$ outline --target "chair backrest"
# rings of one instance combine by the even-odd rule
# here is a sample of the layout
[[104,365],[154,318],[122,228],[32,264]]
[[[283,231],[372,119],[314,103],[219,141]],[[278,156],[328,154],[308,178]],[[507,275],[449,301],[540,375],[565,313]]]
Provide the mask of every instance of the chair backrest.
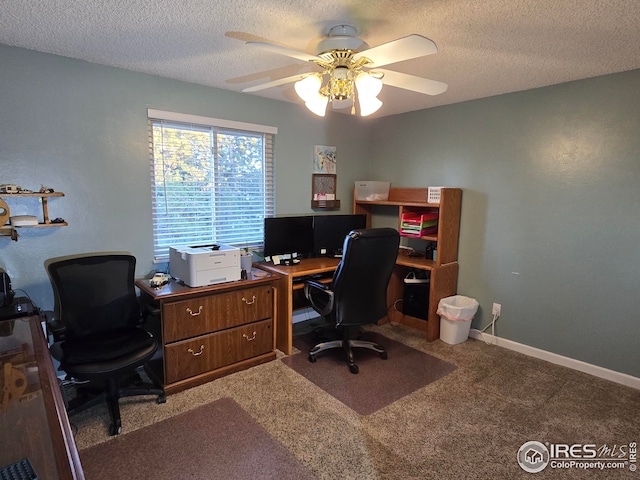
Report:
[[51,259],[44,263],[54,291],[56,316],[65,324],[65,338],[75,338],[125,327],[137,325],[140,321],[140,307],[136,296],[134,280],[136,259],[133,255],[119,254],[99,254]]
[[368,229],[354,230],[346,236],[343,245],[343,257],[334,274],[332,285],[335,297],[333,314],[337,325],[360,325],[377,322],[387,314],[387,289],[397,257],[399,244],[399,235],[396,229],[388,228]]

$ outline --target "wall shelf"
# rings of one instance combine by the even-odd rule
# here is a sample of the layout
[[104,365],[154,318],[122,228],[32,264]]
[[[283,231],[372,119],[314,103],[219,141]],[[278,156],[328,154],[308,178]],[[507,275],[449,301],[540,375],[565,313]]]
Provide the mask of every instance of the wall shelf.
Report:
[[[336,193],[337,176],[334,174],[312,174],[312,192],[311,209],[340,209],[340,200],[335,199]],[[330,199],[325,198],[327,195]]]
[[53,222],[49,219],[48,200],[51,197],[63,197],[64,193],[60,192],[42,193],[35,193],[0,193],[0,199],[20,198],[29,197],[41,199],[42,217],[42,221],[35,225],[21,226],[13,226],[8,223],[4,225],[0,226],[0,236],[5,237],[9,237],[16,242],[18,238],[17,230],[24,228],[40,228],[61,227],[69,225],[66,221]]
[[311,208],[314,209],[339,209],[340,207],[340,200],[312,200],[311,204]]

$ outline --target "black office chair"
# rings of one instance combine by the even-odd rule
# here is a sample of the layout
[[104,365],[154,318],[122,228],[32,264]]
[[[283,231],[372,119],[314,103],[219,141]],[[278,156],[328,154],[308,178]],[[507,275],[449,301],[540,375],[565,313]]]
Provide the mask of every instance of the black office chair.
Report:
[[343,244],[343,257],[334,274],[331,285],[327,285],[313,281],[305,282],[304,293],[314,310],[327,319],[330,324],[341,334],[341,339],[319,343],[310,350],[309,360],[314,363],[318,354],[328,349],[344,348],[350,372],[358,374],[358,367],[355,363],[352,347],[361,347],[373,350],[383,359],[387,359],[387,354],[383,347],[373,342],[362,341],[355,338],[360,326],[377,322],[387,314],[387,287],[397,258],[399,243],[399,233],[394,229],[388,228],[354,230],[347,235]]
[[[79,411],[106,399],[110,412],[111,419],[110,436],[121,433],[119,398],[140,395],[157,395],[157,403],[163,403],[167,400],[160,385],[144,384],[135,370],[150,360],[158,348],[158,341],[141,327],[141,309],[135,292],[134,281],[136,259],[131,254],[92,254],[46,260],[45,265],[53,287],[55,302],[55,317],[52,321],[55,344],[51,346],[52,355],[61,362],[60,369],[66,372],[68,378],[96,383],[105,383],[98,395],[79,405],[71,405],[68,409],[69,414]],[[141,380],[129,388],[121,388],[121,380],[126,377]]]

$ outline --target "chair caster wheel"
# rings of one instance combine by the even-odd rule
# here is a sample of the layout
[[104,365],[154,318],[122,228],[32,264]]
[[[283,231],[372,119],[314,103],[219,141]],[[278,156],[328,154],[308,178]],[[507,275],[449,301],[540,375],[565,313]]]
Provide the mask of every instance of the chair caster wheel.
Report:
[[110,426],[109,432],[111,436],[119,435],[121,433],[122,429],[121,425],[119,424],[115,424]]
[[349,369],[352,374],[358,374],[359,370],[358,366],[354,364],[355,365],[349,365]]
[[388,355],[387,352],[384,352],[380,353],[380,358],[384,360],[387,360],[388,359]]
[[310,356],[308,358],[311,363],[315,363],[316,361],[316,357],[312,355],[308,355]]
[[166,395],[164,394],[160,394],[162,395],[159,395],[156,401],[157,404],[162,404],[166,403]]

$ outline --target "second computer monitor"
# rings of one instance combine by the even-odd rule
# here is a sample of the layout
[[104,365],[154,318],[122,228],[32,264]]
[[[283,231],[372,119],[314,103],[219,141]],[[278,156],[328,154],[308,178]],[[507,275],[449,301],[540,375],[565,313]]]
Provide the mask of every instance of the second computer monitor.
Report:
[[314,235],[314,252],[316,256],[341,256],[343,243],[346,236],[352,230],[366,228],[366,215],[362,214],[354,214],[352,215],[328,215],[314,216],[314,225],[313,229]]

